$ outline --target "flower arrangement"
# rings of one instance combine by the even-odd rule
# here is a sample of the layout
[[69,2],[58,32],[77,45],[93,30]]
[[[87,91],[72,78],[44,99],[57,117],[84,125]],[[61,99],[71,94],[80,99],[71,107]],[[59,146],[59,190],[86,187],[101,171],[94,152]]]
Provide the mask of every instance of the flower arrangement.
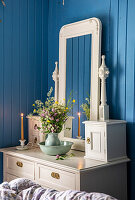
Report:
[[88,121],[89,119],[90,121],[90,97],[85,99],[86,101],[86,103],[85,103],[80,106],[83,110],[85,112],[83,112],[86,116]]
[[60,102],[54,100],[54,97],[51,97],[51,95],[53,90],[52,86],[50,90],[47,94],[47,100],[43,104],[40,100],[36,100],[35,103],[34,105],[33,103],[34,111],[33,109],[33,114],[37,114],[40,116],[40,120],[42,125],[42,127],[38,127],[38,129],[42,129],[43,133],[60,133],[62,130],[63,126],[65,122],[68,118],[68,112],[69,114],[75,102],[75,100],[72,100],[72,96],[70,94],[70,97],[67,103],[68,104],[64,103],[65,104],[59,103]]

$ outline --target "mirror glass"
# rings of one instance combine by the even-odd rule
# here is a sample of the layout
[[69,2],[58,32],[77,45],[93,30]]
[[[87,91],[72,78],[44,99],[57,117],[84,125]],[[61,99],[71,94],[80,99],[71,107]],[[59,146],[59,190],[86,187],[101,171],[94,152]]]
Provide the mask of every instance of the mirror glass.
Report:
[[78,134],[78,131],[79,119],[78,113],[80,113],[80,136],[81,136],[83,140],[85,136],[84,124],[81,123],[86,120],[87,120],[86,116],[83,113],[83,109],[80,107],[82,104],[88,102],[84,99],[89,98],[90,98],[90,92],[91,72],[91,49],[92,35],[91,34],[67,39],[66,54],[66,101],[68,100],[70,95],[72,96],[72,100],[75,99],[75,103],[71,112],[70,115],[74,117],[73,119],[69,119],[69,124],[72,124],[72,129],[68,130],[65,131],[65,137],[70,136],[68,137],[77,138]]

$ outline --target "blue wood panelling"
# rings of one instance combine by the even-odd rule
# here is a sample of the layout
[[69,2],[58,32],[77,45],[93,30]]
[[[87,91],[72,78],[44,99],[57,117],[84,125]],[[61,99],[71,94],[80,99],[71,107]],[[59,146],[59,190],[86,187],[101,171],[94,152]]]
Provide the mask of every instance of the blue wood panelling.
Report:
[[48,82],[45,80],[48,80],[48,68],[47,64],[48,58],[48,39],[47,41],[48,37],[48,0],[44,1],[45,0],[42,0],[42,59],[41,68],[42,66],[41,75],[41,98],[43,101],[46,97],[46,91],[48,91]]
[[[81,122],[87,119],[83,113],[83,109],[79,107],[84,103],[86,103],[85,98],[89,96],[90,94],[90,84],[91,76],[90,78],[91,60],[91,35],[85,35],[87,36],[76,37],[72,39],[68,39],[67,42],[67,54],[66,61],[67,63],[66,68],[67,66],[66,75],[66,100],[68,100],[71,94],[72,95],[76,102],[75,103],[72,110],[72,114],[74,118],[73,121],[73,136],[75,139],[78,134],[78,112],[82,113],[81,114]],[[80,129],[81,133],[80,133],[83,138],[85,137],[84,124],[81,123],[81,125]]]
[[[85,102],[85,99],[87,95],[88,94],[85,94],[84,93],[84,80],[85,82],[84,77],[85,79],[84,75],[85,67],[84,68],[85,64],[84,56],[85,54],[85,37],[83,36],[81,37],[79,37],[79,55],[78,53],[79,59],[79,81],[80,79],[79,84],[79,109],[80,107],[80,105]],[[86,119],[84,115],[81,114],[81,118],[80,119],[81,127],[80,131],[83,138],[85,137],[84,134],[84,124],[82,124],[82,122]],[[87,92],[90,93],[90,91],[87,91],[87,90],[86,88],[86,92],[87,93]],[[82,113],[82,109],[80,109],[81,113]],[[88,82],[90,83],[90,79]],[[90,55],[89,58],[90,60]],[[89,76],[90,78],[90,73]],[[88,45],[89,47],[89,44]]]
[[78,88],[79,83],[78,76],[79,72],[78,65],[79,65],[78,60],[78,38],[74,38],[73,41],[73,53],[72,51],[73,55],[72,57],[73,61],[73,66],[72,64],[73,70],[72,69],[73,73],[73,77],[72,75],[73,81],[73,91],[72,89],[73,93],[73,97],[76,101],[75,105],[74,103],[73,112],[73,116],[75,117],[73,121],[73,136],[74,138],[77,134],[76,135],[78,124],[78,120],[76,116],[77,116],[78,106],[79,101]]
[[[2,21],[0,24],[0,148],[3,147],[17,145],[20,138],[20,113],[23,112],[25,116],[32,111],[32,106],[33,102],[37,99],[45,100],[47,89],[48,82],[47,77],[47,47],[48,43],[47,39],[48,29],[48,1],[40,0],[6,0],[6,5],[5,9],[0,2],[0,18]],[[24,121],[25,135],[26,140],[27,138],[27,120],[25,117]],[[2,170],[2,160],[0,156],[0,180],[2,180],[1,174]]]
[[[27,32],[28,22],[27,20],[28,16],[27,8],[27,1],[20,1],[20,111],[24,113],[25,117],[27,114],[27,83],[28,79],[26,75],[27,75],[27,71],[28,67],[27,63],[28,59],[28,36]],[[27,125],[26,120],[24,124],[24,129],[27,130]],[[26,136],[26,131],[25,133],[25,138]],[[24,14],[25,12],[25,16]]]
[[130,12],[128,12],[128,16],[127,31],[127,54],[126,65],[131,67],[129,69],[127,66],[126,71],[126,119],[131,122],[135,121],[134,120],[134,114],[135,116],[134,109],[134,104],[135,92],[134,94],[135,87],[134,83],[135,75],[135,37],[134,32],[135,26],[133,20],[135,15],[134,11],[135,7],[135,1],[132,0],[128,1],[128,8]]
[[13,10],[12,29],[12,49],[13,47],[12,56],[12,134],[13,132],[16,137],[12,137],[12,143],[15,144],[17,140],[21,139],[20,138],[20,135],[18,134],[18,130],[20,130],[20,120],[19,116],[20,98],[20,84],[19,80],[20,74],[20,64],[19,57],[20,59],[19,46],[19,29],[20,13],[18,8],[19,6],[19,2],[20,1],[16,0],[14,2]]
[[[3,88],[4,82],[4,67],[3,62],[4,64],[3,47],[3,39],[4,35],[3,34],[3,30],[4,24],[0,24],[0,39],[1,37],[0,42],[0,62],[1,60],[0,71],[1,71],[0,74],[0,98],[1,96],[0,101],[0,120],[1,118],[0,123],[0,132],[1,136],[0,141],[0,146],[4,145],[3,144],[4,138],[4,129],[3,125],[4,121],[4,96],[3,94],[4,90],[3,92],[4,86]],[[1,19],[3,22],[4,14],[3,7],[0,7],[1,15]]]
[[[4,9],[4,16],[3,23],[4,21],[4,36],[3,40],[4,44],[3,55],[4,53],[4,59],[3,63],[4,67],[4,88],[3,95],[2,95],[4,98],[4,135],[4,145],[10,145],[10,144],[12,140],[12,134],[11,129],[12,131],[11,112],[12,108],[11,107],[12,97],[11,93],[12,89],[12,66],[11,68],[12,57],[11,52],[12,54],[12,42],[11,38],[12,28],[12,13],[11,11],[12,5],[11,1],[8,1],[7,6],[7,8],[6,13]],[[5,31],[5,30],[9,30],[7,31]],[[7,139],[8,137],[8,141]]]
[[[101,19],[103,26],[102,49],[102,53],[106,54],[106,61],[111,73],[109,78],[107,81],[108,83],[107,88],[108,102],[110,106],[110,117],[117,119],[124,119],[128,121],[127,128],[127,145],[128,155],[132,160],[132,161],[128,169],[129,195],[132,190],[132,195],[130,195],[129,199],[134,199],[135,193],[134,187],[135,183],[135,179],[131,177],[135,177],[135,147],[134,143],[135,123],[135,60],[135,26],[134,22],[135,14],[135,0],[106,0],[102,1],[96,0],[65,0],[65,6],[62,5],[62,0],[55,1],[51,0],[49,2],[49,18],[48,43],[49,47],[48,56],[48,61],[49,65],[48,70],[48,75],[50,76],[54,68],[54,64],[55,60],[58,60],[58,50],[59,46],[58,41],[58,36],[60,28],[64,25],[73,22],[92,17],[97,17]],[[51,77],[48,82],[49,88],[52,84]]]

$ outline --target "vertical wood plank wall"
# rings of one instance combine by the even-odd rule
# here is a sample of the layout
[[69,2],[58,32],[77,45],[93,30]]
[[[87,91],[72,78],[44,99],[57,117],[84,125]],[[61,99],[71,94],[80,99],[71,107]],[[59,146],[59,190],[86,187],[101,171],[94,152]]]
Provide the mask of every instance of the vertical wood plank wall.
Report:
[[131,159],[128,170],[128,182],[130,199],[134,199],[135,193],[134,187],[135,183],[135,32],[135,0],[103,0],[105,1],[97,0],[65,0],[65,6],[62,5],[62,0],[49,0],[49,19],[48,23],[49,27],[48,32],[48,76],[50,77],[48,80],[48,84],[49,88],[53,83],[51,79],[51,75],[54,69],[54,63],[58,58],[59,51],[58,50],[59,46],[58,41],[59,37],[59,31],[62,26],[69,23],[85,19],[92,17],[97,17],[101,19],[103,25],[102,46],[102,54],[106,54],[106,63],[110,70],[110,76],[108,80],[107,91],[108,98],[108,102],[110,106],[110,118],[121,119],[127,120],[127,147],[128,155]]
[[[37,99],[41,99],[45,100],[47,89],[48,80],[47,79],[48,76],[47,71],[47,47],[48,13],[48,1],[40,0],[5,0],[6,5],[5,9],[0,2],[0,18],[2,21],[0,24],[0,148],[8,146],[17,145],[20,138],[20,113],[23,112],[25,116],[32,111],[32,106],[33,102]],[[27,119],[24,119],[25,137],[27,140]],[[0,180],[2,180],[2,172],[1,168],[2,164],[2,159],[0,159]]]

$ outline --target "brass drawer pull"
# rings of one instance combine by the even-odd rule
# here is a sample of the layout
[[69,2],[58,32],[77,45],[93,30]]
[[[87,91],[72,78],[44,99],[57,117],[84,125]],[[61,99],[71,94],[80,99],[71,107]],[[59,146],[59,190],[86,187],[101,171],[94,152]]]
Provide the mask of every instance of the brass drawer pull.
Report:
[[55,177],[56,179],[60,179],[60,175],[57,173],[56,172]]
[[88,145],[89,143],[90,145],[91,141],[89,137],[88,136],[86,141]]
[[51,175],[53,178],[60,179],[60,175],[58,173],[52,172]]
[[23,167],[23,163],[18,161],[17,160],[16,165],[19,167]]

